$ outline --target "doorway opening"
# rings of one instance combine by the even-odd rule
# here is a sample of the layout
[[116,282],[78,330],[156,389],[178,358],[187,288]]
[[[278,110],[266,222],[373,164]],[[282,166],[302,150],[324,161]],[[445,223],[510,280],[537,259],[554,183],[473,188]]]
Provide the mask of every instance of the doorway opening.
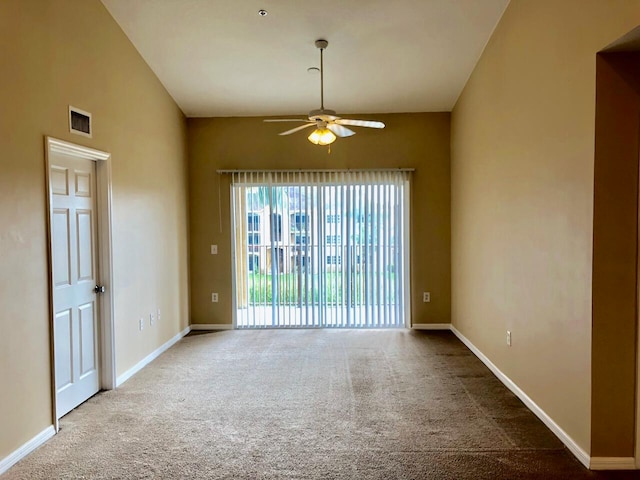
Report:
[[370,328],[401,327],[408,325],[409,265],[409,172],[400,170],[378,171],[296,171],[234,172],[232,184],[232,216],[234,223],[232,243],[234,250],[235,328]]
[[638,284],[640,268],[638,262],[639,241],[638,218],[640,118],[640,26],[597,53],[596,58],[595,132],[592,285],[591,385],[592,393],[591,420],[591,469],[633,469],[640,466],[640,385],[638,343]]

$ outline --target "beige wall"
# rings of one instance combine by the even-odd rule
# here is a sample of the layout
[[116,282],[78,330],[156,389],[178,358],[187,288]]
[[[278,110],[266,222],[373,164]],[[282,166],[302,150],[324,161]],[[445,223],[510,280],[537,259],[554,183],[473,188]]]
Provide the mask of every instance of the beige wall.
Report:
[[[121,374],[188,325],[188,265],[186,135],[186,121],[179,109],[98,0],[5,0],[0,3],[0,151],[0,365],[0,460],[52,424],[49,312],[48,303],[44,136],[48,135],[110,152],[113,160],[113,228],[117,373]],[[70,104],[93,113],[94,135],[92,139],[68,134],[67,109]],[[155,327],[138,332],[138,317],[154,312],[161,307],[162,318]]]
[[[411,253],[412,315],[413,323],[450,323],[450,192],[449,137],[450,113],[431,113],[426,114],[353,115],[349,117],[381,120],[387,124],[383,131],[359,129],[354,137],[336,140],[329,155],[326,147],[315,146],[308,142],[304,132],[285,137],[276,135],[288,124],[264,124],[261,118],[217,118],[188,120],[190,180],[191,230],[191,323],[210,324],[228,324],[232,322],[231,244],[228,176],[218,177],[216,169],[380,168],[415,167],[412,188],[412,249]],[[428,305],[422,302],[422,291],[430,291],[433,299]],[[219,304],[210,303],[211,292],[219,292]],[[218,256],[211,255],[209,244],[218,244]],[[220,228],[219,210],[222,214],[222,232]],[[222,191],[218,195],[218,180]],[[219,209],[218,197],[223,201]]]
[[[605,449],[600,447],[594,431],[593,448],[591,434],[592,261],[596,52],[640,24],[640,2],[619,0],[603,2],[599,0],[512,0],[452,113],[452,320],[455,326],[483,352],[587,452],[595,456],[630,456],[629,439],[611,438]],[[513,347],[506,347],[505,330],[512,330]],[[628,415],[621,422],[634,422]]]

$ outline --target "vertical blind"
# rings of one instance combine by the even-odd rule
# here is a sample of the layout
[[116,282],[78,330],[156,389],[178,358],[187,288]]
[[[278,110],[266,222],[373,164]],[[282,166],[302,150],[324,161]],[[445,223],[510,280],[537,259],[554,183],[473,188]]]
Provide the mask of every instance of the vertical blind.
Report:
[[367,171],[298,171],[232,172],[232,204],[236,327],[241,328],[322,327],[375,328],[404,326],[408,302],[408,217],[409,171],[397,170]]

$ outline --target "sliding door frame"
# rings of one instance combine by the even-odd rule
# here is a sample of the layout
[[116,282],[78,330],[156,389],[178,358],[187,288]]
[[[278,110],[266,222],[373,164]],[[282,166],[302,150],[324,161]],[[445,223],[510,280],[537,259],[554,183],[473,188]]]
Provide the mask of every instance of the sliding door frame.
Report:
[[[402,240],[402,256],[401,261],[403,294],[401,319],[403,325],[391,326],[378,326],[360,327],[351,325],[347,326],[335,327],[344,329],[389,328],[412,328],[411,307],[411,266],[410,262],[412,229],[411,206],[412,193],[411,184],[412,175],[408,175],[402,182],[401,203],[403,217]],[[246,216],[238,213],[235,199],[237,187],[230,181],[229,195],[230,201],[230,238],[232,259],[231,263],[232,297],[232,321],[233,329],[238,329],[238,280],[243,281],[243,276],[238,274],[238,257],[236,232],[245,228]],[[304,170],[218,170],[217,174],[236,174],[245,172],[250,175],[293,172],[297,174],[304,173]],[[415,169],[362,169],[358,170],[308,170],[312,173],[369,172],[413,172]],[[320,253],[326,250],[324,226],[321,221],[316,235],[324,241],[318,242],[317,259],[311,258],[311,263],[321,261],[327,256]],[[316,325],[296,325],[288,328],[308,329],[317,328],[334,328],[327,325],[323,309],[319,307],[318,312],[319,317]],[[283,325],[273,326],[253,327],[257,329],[272,329],[283,328]],[[326,282],[319,281],[318,287],[320,298]],[[325,205],[320,205],[319,208],[324,219]],[[248,284],[241,287],[247,291],[247,302],[249,302]],[[273,185],[268,181],[268,190],[281,185]],[[242,185],[244,189],[251,188],[247,185]],[[244,222],[238,226],[238,221]],[[271,270],[274,268],[272,260]],[[309,254],[313,257],[313,251]],[[248,268],[248,264],[243,266]]]

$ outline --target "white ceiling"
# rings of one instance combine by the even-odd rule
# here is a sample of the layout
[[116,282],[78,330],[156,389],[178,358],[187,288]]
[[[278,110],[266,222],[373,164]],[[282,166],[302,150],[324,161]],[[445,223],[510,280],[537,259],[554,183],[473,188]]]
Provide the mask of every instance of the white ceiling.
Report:
[[[315,39],[324,38],[330,42],[324,56],[325,82],[325,107],[343,113],[372,113],[450,111],[453,107],[509,0],[125,0],[101,0],[186,115],[190,117],[304,114],[320,106],[320,75],[307,73],[307,67],[319,66],[319,52],[314,45]],[[265,18],[258,15],[260,8],[269,11]]]

